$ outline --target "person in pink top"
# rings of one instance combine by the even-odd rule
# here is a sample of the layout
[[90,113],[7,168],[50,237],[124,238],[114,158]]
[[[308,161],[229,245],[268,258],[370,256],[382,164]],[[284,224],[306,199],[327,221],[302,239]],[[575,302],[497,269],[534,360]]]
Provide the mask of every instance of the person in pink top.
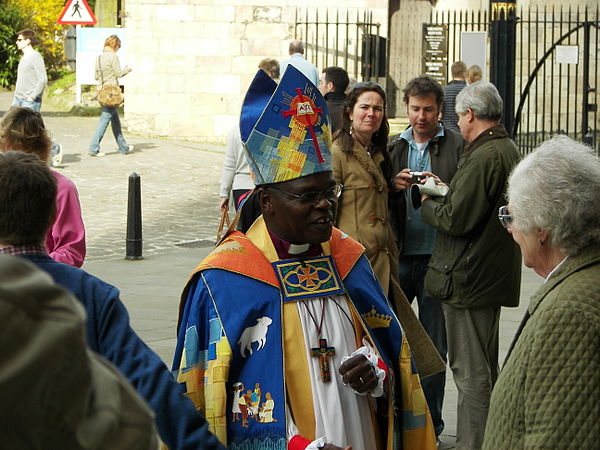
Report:
[[[47,236],[46,245],[49,255],[56,261],[80,268],[83,264],[86,252],[85,233],[78,193],[75,184],[65,176],[54,170],[52,172],[57,182],[57,200],[56,217]],[[42,161],[48,161],[52,144],[44,125],[42,117],[38,112],[22,107],[12,107],[5,115],[0,123],[0,151],[20,151],[37,155]]]

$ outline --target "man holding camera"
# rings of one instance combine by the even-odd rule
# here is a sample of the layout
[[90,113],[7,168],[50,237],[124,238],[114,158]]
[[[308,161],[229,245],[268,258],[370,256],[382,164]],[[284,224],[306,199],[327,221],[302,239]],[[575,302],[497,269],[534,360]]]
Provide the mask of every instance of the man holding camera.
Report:
[[[438,82],[428,77],[422,76],[410,81],[403,90],[410,126],[405,132],[390,138],[388,147],[395,175],[394,182],[395,193],[390,194],[391,213],[398,236],[398,245],[401,250],[399,276],[401,286],[409,301],[417,298],[419,309],[419,318],[445,363],[447,350],[445,325],[442,307],[439,300],[428,296],[424,288],[424,279],[435,242],[436,229],[422,221],[420,210],[414,208],[410,200],[410,186],[418,181],[419,175],[413,172],[435,173],[444,183],[449,183],[456,172],[458,160],[463,151],[465,141],[461,135],[441,125],[438,120],[444,97],[443,88]],[[436,435],[440,435],[443,429],[442,410],[445,385],[445,371],[422,380],[423,389],[431,412]]]

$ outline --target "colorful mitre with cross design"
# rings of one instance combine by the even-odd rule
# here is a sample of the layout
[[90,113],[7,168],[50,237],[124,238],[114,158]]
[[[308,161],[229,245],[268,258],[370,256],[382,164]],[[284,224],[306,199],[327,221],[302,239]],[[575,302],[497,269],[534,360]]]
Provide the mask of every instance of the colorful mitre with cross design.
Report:
[[298,70],[290,64],[278,85],[263,70],[259,70],[247,92],[242,109],[240,121],[241,139],[245,146],[247,157],[255,184],[259,185],[282,182],[321,172],[332,170],[330,149],[331,141],[331,132],[327,107],[324,99],[317,87]]

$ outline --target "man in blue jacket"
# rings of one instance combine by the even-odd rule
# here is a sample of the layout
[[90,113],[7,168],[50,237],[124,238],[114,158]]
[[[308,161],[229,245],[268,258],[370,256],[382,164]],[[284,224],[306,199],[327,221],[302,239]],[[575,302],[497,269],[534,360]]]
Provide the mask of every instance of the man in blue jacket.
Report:
[[35,156],[17,152],[0,153],[0,254],[18,255],[32,262],[52,276],[56,283],[69,289],[82,303],[87,313],[86,328],[89,347],[111,361],[127,378],[154,411],[157,428],[161,439],[172,449],[212,449],[223,448],[209,431],[205,419],[183,395],[182,390],[160,358],[144,343],[130,326],[127,310],[119,298],[119,291],[114,287],[80,269],[56,262],[49,257],[43,244],[49,227],[53,221],[55,210],[56,187],[55,180],[47,166]]

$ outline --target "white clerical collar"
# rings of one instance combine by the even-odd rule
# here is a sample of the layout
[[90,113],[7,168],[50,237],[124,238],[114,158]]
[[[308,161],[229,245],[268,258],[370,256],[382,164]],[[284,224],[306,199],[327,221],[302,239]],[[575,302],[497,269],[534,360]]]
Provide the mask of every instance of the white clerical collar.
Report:
[[295,244],[291,243],[288,250],[288,254],[295,255],[307,252],[310,246],[311,245],[307,243],[305,244]]

